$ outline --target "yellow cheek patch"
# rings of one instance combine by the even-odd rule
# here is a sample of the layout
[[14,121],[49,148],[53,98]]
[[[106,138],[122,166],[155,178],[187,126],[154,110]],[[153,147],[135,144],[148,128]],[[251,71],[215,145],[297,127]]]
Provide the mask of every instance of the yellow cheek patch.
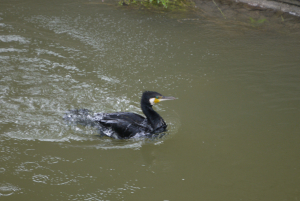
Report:
[[156,98],[155,97],[154,102],[155,104],[160,102],[160,100]]

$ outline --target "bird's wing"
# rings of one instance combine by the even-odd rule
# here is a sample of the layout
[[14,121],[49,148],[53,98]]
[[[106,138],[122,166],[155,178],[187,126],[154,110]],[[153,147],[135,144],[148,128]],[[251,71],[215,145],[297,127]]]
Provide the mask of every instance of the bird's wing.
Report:
[[138,114],[126,112],[118,112],[116,113],[108,113],[104,115],[101,121],[119,120],[117,121],[121,120],[129,122],[129,123],[142,124],[142,123],[145,119],[146,118]]
[[144,123],[145,119],[143,116],[133,113],[125,113],[121,112],[119,113],[113,113],[105,114],[101,120],[98,122],[103,126],[109,128],[110,128],[115,132],[121,137],[123,138],[127,138],[131,137],[137,133],[149,130],[146,126],[143,126],[143,121]]

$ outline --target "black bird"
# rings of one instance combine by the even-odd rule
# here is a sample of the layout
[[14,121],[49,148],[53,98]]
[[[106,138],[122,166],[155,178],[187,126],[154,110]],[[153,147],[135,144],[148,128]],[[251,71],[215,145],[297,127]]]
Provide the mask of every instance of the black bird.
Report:
[[167,100],[173,100],[177,98],[172,97],[168,97],[164,96],[157,92],[151,91],[145,91],[142,96],[141,101],[141,108],[146,117],[146,118],[138,114],[134,113],[127,112],[105,113],[97,113],[93,115],[89,114],[90,111],[85,109],[68,111],[64,118],[66,120],[71,121],[85,125],[90,124],[94,126],[99,126],[100,130],[106,135],[114,138],[121,139],[127,139],[139,135],[148,135],[157,134],[166,131],[167,125],[161,116],[157,112],[153,110],[152,106],[157,103]]

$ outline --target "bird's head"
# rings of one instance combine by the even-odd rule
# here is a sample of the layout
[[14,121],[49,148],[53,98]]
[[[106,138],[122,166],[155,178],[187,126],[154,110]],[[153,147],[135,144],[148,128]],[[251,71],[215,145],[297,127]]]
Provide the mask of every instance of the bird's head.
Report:
[[174,100],[177,98],[173,97],[169,96],[169,97],[161,95],[160,93],[152,91],[145,91],[142,96],[141,102],[147,103],[151,105],[152,106],[157,103],[161,102],[162,101],[170,100]]

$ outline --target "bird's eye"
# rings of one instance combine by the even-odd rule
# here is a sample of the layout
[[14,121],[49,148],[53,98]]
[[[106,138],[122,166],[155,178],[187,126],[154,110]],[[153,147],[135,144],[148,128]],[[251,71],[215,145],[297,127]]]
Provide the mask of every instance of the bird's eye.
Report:
[[159,96],[156,96],[156,99],[159,99]]

